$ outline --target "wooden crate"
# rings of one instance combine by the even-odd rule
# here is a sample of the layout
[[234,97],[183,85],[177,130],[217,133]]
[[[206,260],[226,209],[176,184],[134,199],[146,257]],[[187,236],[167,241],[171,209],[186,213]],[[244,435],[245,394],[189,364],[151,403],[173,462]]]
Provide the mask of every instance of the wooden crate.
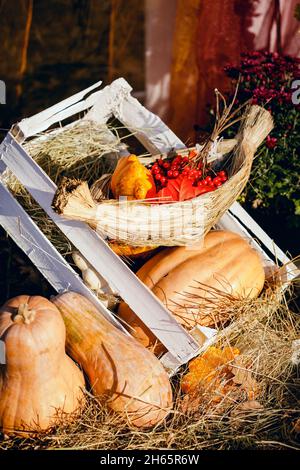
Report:
[[[176,135],[155,115],[142,106],[131,94],[132,88],[124,79],[120,78],[104,88],[97,91],[92,91],[101,86],[100,82],[41,112],[16,124],[8,133],[0,146],[0,175],[8,168],[18,179],[42,208],[81,253],[119,294],[165,346],[168,351],[161,360],[171,373],[199,353],[199,343],[173,317],[147,287],[143,285],[132,271],[110,248],[107,243],[86,224],[65,219],[54,212],[50,206],[57,188],[49,177],[26,152],[23,145],[24,141],[47,129],[51,126],[84,112],[83,120],[93,120],[100,124],[105,124],[113,116],[123,123],[126,128],[134,131],[137,138],[152,155],[165,152],[172,148],[181,149],[185,146]],[[27,255],[58,293],[71,290],[81,293],[91,300],[110,322],[128,334],[113,314],[85,285],[79,276],[49,241],[7,189],[2,178],[0,185],[0,223],[15,242]],[[254,247],[261,254],[266,271],[272,267],[277,259],[280,263],[291,262],[288,258],[238,203],[234,203],[230,209],[219,221],[219,228],[233,231],[247,238]],[[208,343],[216,331],[210,328],[200,327]],[[294,268],[291,264],[286,271],[287,280],[295,276]]]

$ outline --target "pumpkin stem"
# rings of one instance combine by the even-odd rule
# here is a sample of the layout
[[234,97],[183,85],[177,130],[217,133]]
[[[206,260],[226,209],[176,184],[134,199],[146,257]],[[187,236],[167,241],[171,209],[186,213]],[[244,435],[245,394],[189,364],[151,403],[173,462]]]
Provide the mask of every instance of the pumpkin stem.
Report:
[[18,308],[17,314],[14,319],[15,322],[21,322],[21,321],[26,324],[31,324],[35,317],[35,310],[30,310],[27,303],[23,303],[25,304],[20,304]]

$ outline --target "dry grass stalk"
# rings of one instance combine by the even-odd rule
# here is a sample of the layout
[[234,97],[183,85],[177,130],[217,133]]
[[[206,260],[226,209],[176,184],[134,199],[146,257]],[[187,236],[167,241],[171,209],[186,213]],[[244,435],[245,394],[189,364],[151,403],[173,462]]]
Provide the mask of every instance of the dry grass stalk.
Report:
[[299,402],[297,394],[299,387],[299,377],[291,359],[293,341],[299,337],[300,318],[288,309],[285,299],[279,300],[278,291],[269,292],[257,299],[235,305],[237,311],[235,320],[216,337],[215,345],[219,347],[231,346],[239,349],[249,370],[259,387],[254,401],[249,403],[248,398],[234,391],[230,392],[218,403],[212,402],[211,393],[207,390],[199,393],[198,403],[194,403],[194,407],[185,407],[179,385],[183,371],[174,380],[175,407],[165,423],[151,430],[141,430],[130,428],[115,414],[111,414],[105,406],[101,406],[94,398],[90,397],[84,412],[80,417],[69,424],[63,423],[50,432],[31,439],[12,439],[0,441],[0,449],[30,449],[34,448],[61,449],[172,449],[272,449],[297,448],[297,428],[295,424],[300,416]]
[[[238,316],[240,311],[243,311],[251,301],[251,297],[236,296],[232,294],[232,288],[226,278],[216,274],[215,279],[218,283],[218,287],[213,287],[204,283],[200,282],[195,279],[189,289],[180,293],[180,300],[176,301],[169,300],[168,304],[168,308],[175,317],[177,316],[181,321],[186,319],[186,326],[189,330],[198,324],[218,329],[226,327],[230,321],[235,320]],[[289,283],[286,280],[286,271],[288,268],[288,264],[281,267],[275,266],[271,272],[267,274],[263,290],[257,302],[261,299],[265,303],[265,297],[271,296],[272,298],[276,295],[279,303],[282,299],[285,285],[288,287]],[[193,314],[194,324],[191,326],[191,316]],[[292,260],[290,264],[296,261]]]
[[[215,142],[225,130],[233,125],[238,122],[243,120],[247,115],[247,113],[240,115],[241,111],[250,103],[246,102],[233,111],[233,107],[235,103],[239,87],[239,80],[238,82],[231,103],[227,106],[226,100],[222,93],[220,93],[218,89],[215,89],[216,101],[216,114],[214,126],[210,136],[205,141],[201,150],[196,156],[194,160],[193,167],[196,168],[198,163],[202,161],[204,170],[206,168],[211,150]],[[222,103],[221,106],[220,99]]]
[[[107,126],[88,121],[81,121],[71,125],[42,133],[38,136],[24,144],[25,149],[56,184],[64,173],[73,178],[82,178],[91,184],[95,181],[104,173],[111,170],[115,166],[119,150],[124,147],[119,138],[113,139]],[[13,175],[8,170],[5,176],[6,182],[14,195],[47,237],[63,255],[70,253],[71,249],[70,243],[67,239]]]

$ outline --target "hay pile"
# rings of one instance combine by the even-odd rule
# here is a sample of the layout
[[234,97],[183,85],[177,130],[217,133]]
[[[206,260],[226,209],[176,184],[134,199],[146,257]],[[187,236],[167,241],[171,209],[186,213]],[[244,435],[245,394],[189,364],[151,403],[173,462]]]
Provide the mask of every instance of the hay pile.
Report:
[[93,398],[89,397],[84,413],[71,424],[63,423],[54,430],[36,439],[10,439],[0,441],[0,449],[120,449],[124,450],[137,449],[297,449],[300,429],[299,384],[299,358],[293,349],[299,336],[300,317],[288,308],[286,298],[279,299],[278,292],[268,291],[260,298],[247,303],[236,304],[236,320],[218,336],[217,345],[238,347],[248,362],[248,367],[259,386],[254,407],[243,407],[235,394],[228,393],[218,404],[210,404],[210,393],[199,395],[198,406],[188,412],[183,405],[183,397],[179,390],[180,374],[173,378],[174,392],[176,399],[174,410],[165,423],[149,431],[130,429],[116,415],[112,415],[105,407],[101,407]]
[[[25,142],[24,147],[29,154],[56,184],[65,175],[74,178],[79,178],[87,181],[91,184],[105,173],[109,172],[114,168],[119,150],[126,148],[119,136],[117,128],[110,128],[105,125],[101,125],[91,121],[80,121],[72,125],[42,133],[32,140]],[[71,250],[70,242],[61,232],[9,170],[5,175],[6,183],[13,194],[47,237],[55,246],[62,255],[68,255]]]

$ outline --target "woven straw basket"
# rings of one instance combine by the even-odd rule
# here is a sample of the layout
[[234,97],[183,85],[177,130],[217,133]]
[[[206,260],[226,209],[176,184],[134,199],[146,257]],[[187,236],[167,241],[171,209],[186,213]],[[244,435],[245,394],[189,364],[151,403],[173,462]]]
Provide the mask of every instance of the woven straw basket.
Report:
[[[134,246],[174,246],[191,245],[201,240],[206,233],[212,228],[242,192],[248,180],[254,156],[258,147],[266,137],[273,127],[272,116],[264,109],[255,105],[248,109],[236,139],[220,141],[217,150],[217,157],[212,156],[207,160],[217,169],[221,167],[226,169],[228,174],[228,180],[220,187],[214,191],[203,194],[191,200],[161,204],[149,204],[149,200],[142,201],[138,200],[131,201],[123,200],[102,199],[96,205],[87,187],[89,196],[83,187],[84,197],[88,200],[86,206],[87,212],[74,213],[74,218],[88,222],[101,236],[119,243]],[[182,155],[188,154],[189,148],[178,152]],[[155,159],[153,156],[146,164]],[[108,180],[104,178],[103,182],[107,184]],[[166,158],[167,154],[160,157]]]

